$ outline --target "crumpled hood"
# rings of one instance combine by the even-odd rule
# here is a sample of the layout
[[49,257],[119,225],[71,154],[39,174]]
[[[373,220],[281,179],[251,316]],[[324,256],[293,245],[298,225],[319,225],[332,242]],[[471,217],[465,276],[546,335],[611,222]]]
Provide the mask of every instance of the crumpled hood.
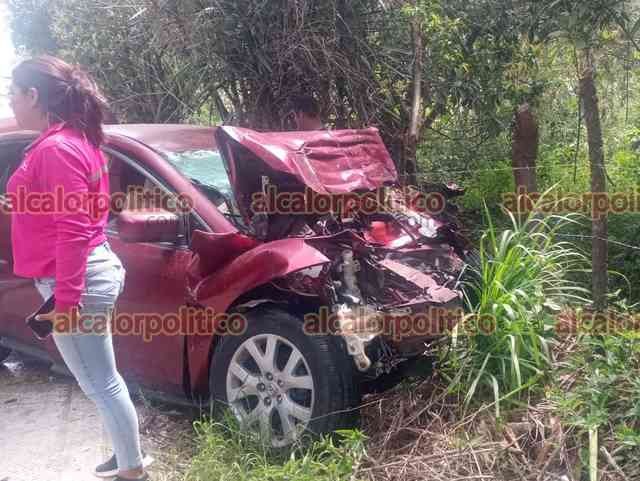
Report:
[[216,138],[220,151],[228,165],[231,183],[235,189],[245,180],[244,172],[240,175],[239,163],[247,161],[250,156],[252,161],[260,160],[274,171],[285,174],[290,174],[307,187],[320,194],[339,194],[363,190],[370,191],[397,181],[397,170],[376,128],[352,130],[289,132],[274,132],[264,133],[238,127],[224,126],[216,130]]

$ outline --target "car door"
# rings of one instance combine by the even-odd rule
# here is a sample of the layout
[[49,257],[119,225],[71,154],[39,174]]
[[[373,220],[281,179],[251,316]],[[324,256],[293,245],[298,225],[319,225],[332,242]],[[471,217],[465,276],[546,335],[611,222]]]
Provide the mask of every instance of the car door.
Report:
[[43,347],[25,323],[25,318],[31,313],[43,302],[31,279],[19,277],[13,274],[13,265],[11,241],[11,218],[8,210],[9,206],[6,196],[6,184],[10,176],[21,162],[23,150],[28,144],[27,140],[0,141],[0,337],[6,337],[23,344]]
[[[182,246],[171,243],[128,243],[120,239],[117,222],[117,212],[113,212],[108,225],[107,234],[112,249],[118,255],[126,270],[125,288],[119,298],[114,319],[114,344],[118,366],[125,378],[139,383],[149,389],[178,394],[184,394],[183,385],[185,362],[185,336],[180,322],[175,321],[185,303],[185,282],[187,267],[192,257],[192,252],[186,245]],[[110,181],[112,198],[128,193],[134,188],[141,188],[144,192],[157,188],[167,193],[171,189],[166,183],[144,168],[141,162],[121,152],[105,149],[110,158]]]
[[[193,254],[186,246],[179,246],[169,243],[127,243],[120,239],[117,227],[117,213],[113,211],[107,229],[107,235],[112,248],[121,260],[127,272],[124,289],[116,306],[114,342],[118,365],[125,377],[146,387],[170,393],[183,394],[184,346],[184,334],[181,329],[163,329],[161,324],[168,324],[169,328],[175,327],[171,320],[184,307],[186,270]],[[14,276],[11,249],[10,216],[5,195],[6,185],[2,185],[0,189],[0,337],[9,338],[22,344],[46,350],[55,361],[61,358],[51,337],[44,342],[36,339],[23,320],[41,304],[42,300],[31,279]],[[154,188],[167,189],[167,184],[145,169],[139,161],[121,152],[104,148],[110,160],[111,194],[126,193],[129,187]],[[18,167],[22,151],[27,143],[0,143],[0,179],[8,179],[7,171]]]

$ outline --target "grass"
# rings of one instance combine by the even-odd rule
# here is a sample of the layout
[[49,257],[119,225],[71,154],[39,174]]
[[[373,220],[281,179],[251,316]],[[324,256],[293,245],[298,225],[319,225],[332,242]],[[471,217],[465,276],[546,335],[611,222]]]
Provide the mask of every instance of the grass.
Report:
[[185,481],[261,481],[265,480],[280,481],[336,481],[349,480],[360,463],[364,453],[364,436],[358,431],[345,430],[337,432],[338,442],[331,437],[325,437],[305,447],[297,447],[289,451],[272,451],[253,436],[243,431],[235,420],[229,415],[222,420],[205,419],[193,423],[196,433],[197,455],[192,459],[190,467],[185,477]]
[[541,217],[533,212],[520,221],[511,212],[505,212],[511,222],[511,228],[499,233],[495,227],[489,212],[485,207],[487,228],[481,238],[478,259],[464,284],[466,304],[475,323],[484,320],[484,329],[465,337],[465,342],[452,358],[452,389],[464,392],[464,404],[468,406],[475,397],[489,394],[493,397],[497,418],[503,400],[536,385],[550,367],[550,342],[554,335],[555,315],[568,302],[586,302],[587,290],[571,279],[573,273],[585,271],[588,260],[569,243],[557,241],[556,235],[568,224],[577,221],[569,216],[555,216]]

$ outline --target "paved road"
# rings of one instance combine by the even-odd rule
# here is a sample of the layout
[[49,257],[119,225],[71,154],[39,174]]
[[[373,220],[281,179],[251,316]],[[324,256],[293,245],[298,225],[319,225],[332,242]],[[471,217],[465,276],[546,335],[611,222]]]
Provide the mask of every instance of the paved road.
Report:
[[[86,481],[94,479],[91,473],[96,464],[102,462],[112,454],[107,434],[93,404],[84,395],[73,378],[53,373],[45,363],[14,354],[4,363],[0,363],[0,481]],[[157,459],[164,447],[153,435],[161,431],[173,430],[173,426],[167,427],[167,422],[162,423],[161,429],[149,428],[149,421],[157,426],[159,418],[169,419],[152,408],[137,403],[143,434],[143,447]],[[168,421],[177,425],[183,431],[188,430],[189,420],[175,412],[179,416]]]

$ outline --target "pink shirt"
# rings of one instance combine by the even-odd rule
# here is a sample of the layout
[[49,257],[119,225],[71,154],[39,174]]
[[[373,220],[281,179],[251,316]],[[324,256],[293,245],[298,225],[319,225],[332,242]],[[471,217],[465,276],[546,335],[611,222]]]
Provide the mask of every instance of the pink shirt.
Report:
[[35,142],[28,147],[26,155],[20,166],[7,182],[7,195],[12,205],[12,243],[15,275],[26,277],[55,277],[56,311],[65,311],[78,304],[84,290],[87,258],[92,248],[106,241],[105,228],[109,212],[109,190],[107,161],[100,150],[92,145],[82,134],[60,122],[42,133]]

